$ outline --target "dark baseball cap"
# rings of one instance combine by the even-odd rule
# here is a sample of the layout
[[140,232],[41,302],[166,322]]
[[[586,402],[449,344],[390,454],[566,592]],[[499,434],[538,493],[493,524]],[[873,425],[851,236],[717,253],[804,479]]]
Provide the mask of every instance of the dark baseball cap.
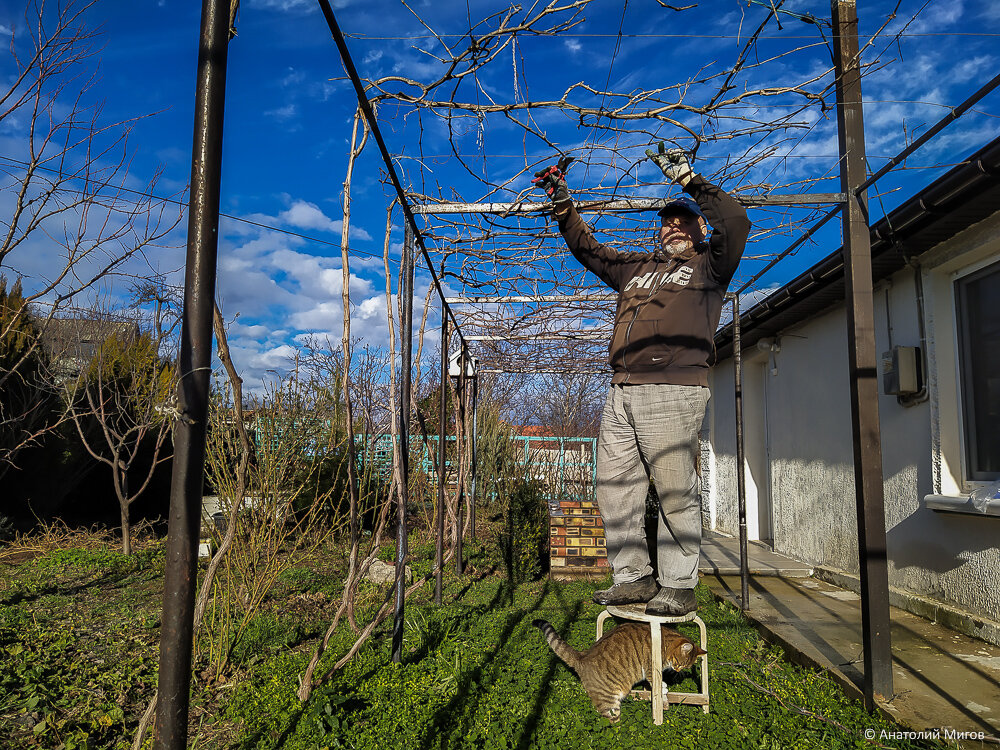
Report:
[[693,200],[686,198],[677,198],[672,200],[659,210],[658,214],[661,218],[680,213],[687,213],[704,218],[704,214],[698,206]]

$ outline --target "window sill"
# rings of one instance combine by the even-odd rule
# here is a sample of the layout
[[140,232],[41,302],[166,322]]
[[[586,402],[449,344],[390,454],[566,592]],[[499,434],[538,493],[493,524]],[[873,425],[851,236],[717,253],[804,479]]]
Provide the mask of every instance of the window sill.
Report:
[[991,516],[1000,517],[1000,500],[994,499],[990,501],[984,511],[977,510],[972,504],[968,496],[957,496],[935,495],[924,495],[924,505],[931,510],[980,516]]

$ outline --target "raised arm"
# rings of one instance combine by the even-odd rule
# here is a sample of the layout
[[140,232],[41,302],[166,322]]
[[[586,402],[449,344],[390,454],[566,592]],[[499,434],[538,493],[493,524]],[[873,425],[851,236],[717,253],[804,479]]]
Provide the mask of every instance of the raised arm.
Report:
[[565,173],[569,165],[573,161],[572,157],[562,157],[557,164],[535,173],[534,184],[546,192],[553,204],[553,215],[558,222],[560,230],[571,252],[580,263],[615,291],[620,291],[621,283],[618,253],[594,239],[589,227],[579,215],[573,204],[565,178]]
[[692,197],[701,209],[713,230],[709,242],[709,265],[716,280],[722,284],[727,285],[735,272],[745,248],[751,225],[744,207],[722,189],[706,180],[699,175],[694,175],[684,187],[684,191]]
[[681,149],[666,150],[661,141],[658,151],[646,150],[647,156],[660,167],[666,178],[682,187],[683,191],[694,199],[713,229],[709,243],[709,264],[712,274],[718,282],[728,285],[742,256],[750,230],[750,223],[745,210],[737,201],[719,187],[707,181],[692,169],[687,154]]

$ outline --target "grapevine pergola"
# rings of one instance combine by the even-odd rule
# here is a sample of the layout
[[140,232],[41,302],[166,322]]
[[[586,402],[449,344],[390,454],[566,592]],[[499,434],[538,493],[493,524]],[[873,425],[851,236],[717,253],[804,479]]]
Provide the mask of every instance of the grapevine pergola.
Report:
[[[623,92],[579,82],[537,98],[529,97],[523,54],[528,41],[571,37],[592,0],[566,0],[524,10],[518,5],[469,24],[460,36],[440,33],[405,4],[424,31],[434,72],[422,79],[399,75],[363,80],[328,0],[318,0],[359,102],[344,194],[344,274],[349,274],[350,174],[369,134],[378,146],[390,195],[385,229],[388,249],[393,212],[401,212],[406,234],[400,265],[385,272],[398,272],[398,314],[399,358],[396,434],[399,513],[392,658],[400,658],[405,598],[407,455],[414,339],[422,343],[429,319],[440,316],[443,432],[449,351],[458,350],[459,409],[466,408],[465,381],[483,374],[593,373],[602,370],[615,300],[569,256],[545,205],[531,192],[530,175],[562,155],[578,158],[569,176],[577,205],[607,245],[621,250],[649,248],[656,209],[673,195],[645,158],[645,149],[658,140],[691,152],[699,172],[749,207],[754,233],[732,287],[737,362],[740,297],[765,291],[769,269],[807,243],[834,217],[841,216],[844,242],[862,590],[866,703],[892,692],[888,597],[866,189],[979,99],[970,98],[875,174],[867,172],[861,98],[862,77],[881,67],[894,38],[885,31],[894,13],[863,46],[859,44],[855,0],[832,0],[829,20],[784,10],[781,2],[750,1],[766,10],[759,24],[743,33],[731,60],[658,88]],[[156,748],[182,748],[186,739],[191,628],[209,376],[226,50],[236,3],[204,0],[181,362],[180,412],[176,434],[160,666]],[[840,149],[807,176],[781,177],[779,162],[796,157],[812,135],[835,130]],[[488,155],[481,146],[486,131],[500,121],[523,143],[519,154]],[[513,60],[515,89],[503,100],[480,81],[494,67]],[[414,153],[392,155],[382,132],[387,127],[420,132]],[[444,481],[438,482],[438,598],[443,565]],[[414,281],[417,268],[428,282],[421,323],[414,325]],[[781,46],[764,39],[783,23],[809,32]],[[462,507],[456,499],[455,560],[461,573]],[[808,74],[788,76],[785,63],[805,57],[813,61]],[[349,366],[349,299],[345,280],[345,354]],[[659,1],[664,12],[680,17],[696,6],[671,6]],[[557,138],[552,133],[570,123],[576,139]],[[745,513],[741,496],[741,545],[745,551]],[[996,78],[975,95],[980,99],[999,82]],[[440,160],[446,160],[448,176],[442,182]],[[439,473],[443,477],[444,442],[442,438]],[[359,147],[358,123],[366,129]]]

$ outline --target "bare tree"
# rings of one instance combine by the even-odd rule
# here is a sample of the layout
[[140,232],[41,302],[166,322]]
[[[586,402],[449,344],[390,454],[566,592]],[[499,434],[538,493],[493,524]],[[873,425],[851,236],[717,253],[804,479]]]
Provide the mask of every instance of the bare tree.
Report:
[[[84,23],[94,1],[70,0],[57,4],[31,0],[25,4],[23,28],[11,31],[8,88],[0,93],[0,120],[7,140],[18,148],[4,154],[0,171],[0,269],[24,285],[17,312],[3,321],[0,337],[7,337],[18,314],[31,312],[41,335],[0,368],[0,387],[30,366],[49,322],[99,281],[129,273],[129,261],[162,242],[180,219],[180,210],[170,210],[170,201],[154,197],[155,176],[140,191],[130,189],[128,134],[135,121],[106,122],[100,104],[89,104],[97,58],[96,35]],[[31,431],[26,440],[0,456],[0,462],[13,462],[19,449],[53,427],[55,419]]]
[[177,350],[177,343],[175,339],[182,316],[183,298],[183,288],[169,283],[165,275],[158,273],[152,276],[138,278],[131,283],[129,302],[131,308],[137,310],[149,310],[147,323],[158,352],[164,357],[172,357]]
[[538,424],[549,428],[554,435],[569,437],[593,437],[597,435],[606,387],[606,377],[593,374],[551,373],[535,378],[533,395],[534,419]]
[[172,426],[172,411],[170,405],[175,388],[175,369],[159,358],[155,342],[149,333],[140,333],[136,324],[127,320],[93,316],[88,322],[102,331],[92,358],[75,379],[68,381],[65,386],[69,412],[84,448],[93,458],[111,469],[115,494],[120,510],[123,554],[131,554],[130,507],[149,486],[158,465],[171,457],[165,445]]

